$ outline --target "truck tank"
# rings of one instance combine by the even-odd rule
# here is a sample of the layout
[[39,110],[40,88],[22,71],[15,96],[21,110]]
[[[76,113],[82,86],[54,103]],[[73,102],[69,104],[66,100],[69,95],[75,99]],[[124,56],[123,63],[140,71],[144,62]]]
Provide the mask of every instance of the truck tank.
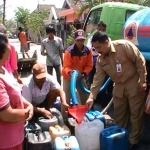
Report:
[[130,16],[126,22],[125,23],[123,30],[123,38],[128,40],[135,44],[139,49],[142,53],[147,61],[150,61],[150,9],[148,8],[141,10],[137,12]]

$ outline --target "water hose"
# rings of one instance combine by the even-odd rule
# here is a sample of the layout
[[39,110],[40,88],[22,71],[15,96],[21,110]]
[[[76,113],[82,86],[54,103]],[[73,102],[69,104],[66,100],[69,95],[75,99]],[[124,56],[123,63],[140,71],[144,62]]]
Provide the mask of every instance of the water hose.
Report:
[[80,73],[76,70],[72,71],[72,72],[70,84],[70,93],[73,105],[78,105],[79,104],[78,101],[76,93],[76,88],[77,78],[79,74]]
[[[80,73],[76,70],[75,69],[72,73],[70,85],[70,92],[72,100],[73,105],[77,105],[79,104],[78,101],[76,93],[76,84],[78,84],[82,90],[83,89],[86,93],[90,94],[90,90],[89,90],[85,87],[83,85],[79,80],[77,83],[77,78],[79,74]],[[107,87],[110,83],[111,81],[110,77],[109,77],[100,89],[99,92],[103,92]],[[113,97],[110,102],[108,104],[102,111],[102,112],[100,113],[105,114],[110,107],[113,103]]]
[[102,111],[101,113],[104,114],[106,113],[113,103],[113,97],[111,100],[107,105]]
[[[99,92],[103,92],[108,86],[111,82],[111,81],[110,77],[109,77],[100,89]],[[83,82],[78,81],[77,83],[82,90],[88,94],[90,94],[90,90],[87,89],[82,83]]]

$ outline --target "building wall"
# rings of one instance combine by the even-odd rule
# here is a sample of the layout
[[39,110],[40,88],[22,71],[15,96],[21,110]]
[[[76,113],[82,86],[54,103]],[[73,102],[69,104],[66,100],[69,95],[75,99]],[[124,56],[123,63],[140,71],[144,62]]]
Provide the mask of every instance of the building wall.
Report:
[[78,16],[74,13],[75,14],[70,14],[66,16],[66,23],[70,22],[74,22],[74,21],[77,17]]

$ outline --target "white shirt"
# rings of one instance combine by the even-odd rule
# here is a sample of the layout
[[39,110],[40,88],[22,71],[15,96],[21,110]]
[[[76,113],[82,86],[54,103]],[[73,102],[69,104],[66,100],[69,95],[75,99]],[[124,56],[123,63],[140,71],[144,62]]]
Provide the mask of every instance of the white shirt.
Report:
[[[86,47],[87,46],[90,50],[92,47],[92,37],[94,36],[91,36],[88,40]],[[92,50],[93,57],[94,56],[98,56],[99,54],[96,50],[94,51]]]
[[49,39],[49,38],[44,39],[41,44],[41,52],[45,50],[47,51],[48,55],[46,61],[47,66],[61,65],[59,64],[61,64],[59,51],[64,51],[63,42],[62,44],[62,39],[56,36],[54,36],[54,40],[52,43]]
[[45,82],[40,90],[39,88],[38,88],[34,81],[33,76],[34,75],[32,75],[28,77],[26,82],[23,86],[22,91],[22,96],[28,101],[34,105],[32,106],[35,106],[41,104],[46,98],[46,97],[50,90],[54,90],[60,88],[60,86],[56,79],[52,76],[48,74],[47,74]]

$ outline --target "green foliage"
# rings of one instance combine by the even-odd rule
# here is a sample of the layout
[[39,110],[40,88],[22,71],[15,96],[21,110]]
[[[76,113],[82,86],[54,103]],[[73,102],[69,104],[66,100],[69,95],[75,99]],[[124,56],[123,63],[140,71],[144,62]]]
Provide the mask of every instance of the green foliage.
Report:
[[26,24],[28,28],[30,28],[32,32],[36,34],[40,32],[44,32],[45,28],[45,26],[43,20],[47,18],[48,16],[49,15],[47,10],[43,10],[39,12],[35,12],[31,13],[27,20]]
[[78,17],[80,17],[86,9],[90,9],[95,6],[105,2],[105,0],[85,0],[81,3],[83,4],[81,4],[80,0],[74,0],[75,4],[80,3],[81,5],[77,13]]
[[66,45],[69,46],[73,44],[74,42],[74,34],[76,30],[76,28],[72,25],[70,25],[70,29],[71,31],[70,36],[69,34],[66,40]]
[[17,7],[17,9],[15,11],[15,19],[18,23],[18,25],[24,27],[22,28],[26,28],[26,24],[28,17],[30,13],[28,9],[24,9],[23,7]]
[[[86,9],[90,9],[89,10],[93,7],[102,3],[107,2],[107,0],[84,0],[81,5],[81,6],[78,11],[77,14],[79,17],[81,16]],[[145,6],[149,6],[150,8],[150,0],[123,0],[123,3],[124,2],[130,3],[137,4]],[[75,4],[80,3],[82,3],[80,1],[82,0],[74,0],[74,2]],[[119,0],[121,1],[122,1],[122,0]]]
[[8,20],[6,20],[5,23],[5,25],[8,31],[12,32],[16,27],[16,21],[12,19]]
[[3,20],[3,13],[4,12],[0,11],[0,22],[4,21]]

